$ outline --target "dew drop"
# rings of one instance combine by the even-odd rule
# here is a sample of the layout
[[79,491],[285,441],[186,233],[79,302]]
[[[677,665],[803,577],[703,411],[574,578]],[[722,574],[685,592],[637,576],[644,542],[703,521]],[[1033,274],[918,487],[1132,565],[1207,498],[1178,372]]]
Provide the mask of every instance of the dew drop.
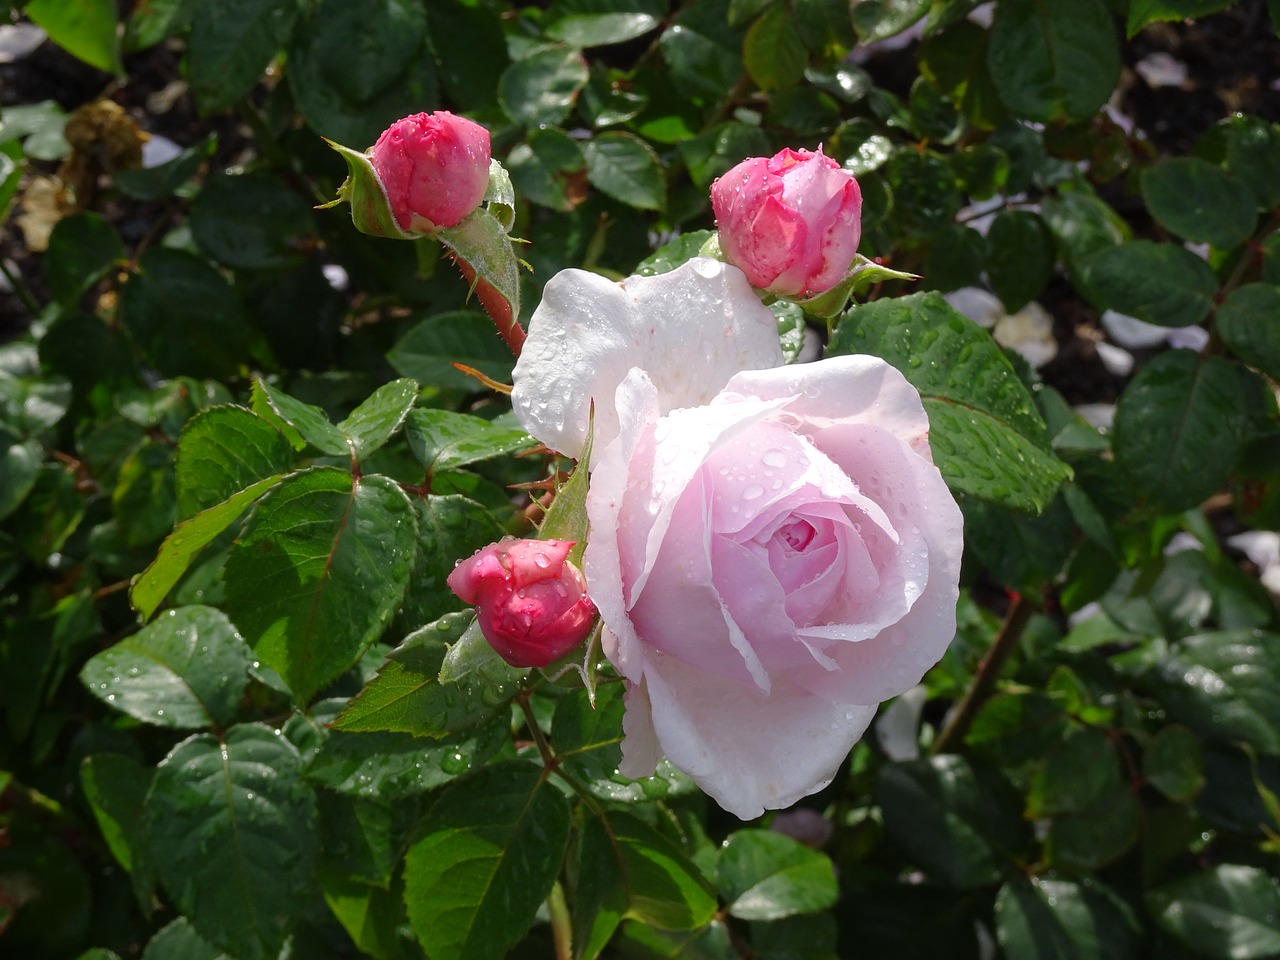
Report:
[[751,484],[742,491],[742,499],[748,501],[756,499],[764,494],[764,488],[758,484]]

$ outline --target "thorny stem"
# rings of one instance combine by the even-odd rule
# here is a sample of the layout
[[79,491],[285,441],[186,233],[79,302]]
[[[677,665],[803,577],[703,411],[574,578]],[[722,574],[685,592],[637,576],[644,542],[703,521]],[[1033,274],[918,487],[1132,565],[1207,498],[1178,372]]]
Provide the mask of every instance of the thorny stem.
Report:
[[951,713],[942,730],[931,746],[930,753],[936,755],[955,750],[966,734],[978,712],[993,692],[997,680],[1012,651],[1016,647],[1035,608],[1033,604],[1020,594],[1015,595],[990,648],[979,665],[972,684]]
[[519,357],[526,338],[525,332],[513,315],[510,303],[493,286],[483,279],[477,278],[474,268],[465,260],[459,257],[454,258],[466,282],[471,283],[482,306],[494,321],[499,333],[515,357]]

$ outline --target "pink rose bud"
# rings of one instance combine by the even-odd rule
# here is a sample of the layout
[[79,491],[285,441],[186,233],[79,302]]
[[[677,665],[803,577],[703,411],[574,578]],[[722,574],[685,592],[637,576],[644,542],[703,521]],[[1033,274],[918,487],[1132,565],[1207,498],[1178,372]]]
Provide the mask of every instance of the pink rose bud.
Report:
[[397,222],[406,231],[422,232],[456,225],[479,206],[487,190],[491,155],[489,133],[484,127],[446,111],[419,113],[394,122],[380,137],[370,153],[370,160],[384,187]]
[[593,625],[597,611],[586,591],[586,582],[580,570],[566,559],[574,543],[565,540],[504,540],[485,547],[458,565],[446,580],[455,594],[467,603],[475,604],[482,634],[505,661],[516,667],[543,667],[563,657],[586,638]]
[[749,158],[712,183],[711,199],[719,230],[720,245],[726,260],[743,271],[753,286],[779,295],[807,297],[822,293],[837,285],[850,269],[860,238],[861,193],[855,178],[820,151],[784,149],[770,158]]

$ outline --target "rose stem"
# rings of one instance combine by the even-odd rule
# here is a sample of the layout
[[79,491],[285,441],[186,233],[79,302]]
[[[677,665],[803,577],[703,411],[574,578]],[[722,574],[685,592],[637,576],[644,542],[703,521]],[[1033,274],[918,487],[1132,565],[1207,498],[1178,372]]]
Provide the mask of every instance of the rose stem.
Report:
[[560,881],[556,879],[547,901],[557,960],[572,960],[572,925],[563,888]]
[[1015,594],[1008,610],[991,646],[977,668],[973,682],[951,713],[930,749],[930,755],[936,755],[956,749],[964,737],[980,709],[994,690],[996,682],[1009,656],[1018,643],[1035,607],[1020,594]]
[[469,262],[460,257],[455,257],[455,261],[467,282],[472,284],[482,306],[493,320],[500,334],[515,357],[519,357],[526,338],[526,333],[513,316],[510,303],[493,286],[483,279],[477,279],[476,272]]

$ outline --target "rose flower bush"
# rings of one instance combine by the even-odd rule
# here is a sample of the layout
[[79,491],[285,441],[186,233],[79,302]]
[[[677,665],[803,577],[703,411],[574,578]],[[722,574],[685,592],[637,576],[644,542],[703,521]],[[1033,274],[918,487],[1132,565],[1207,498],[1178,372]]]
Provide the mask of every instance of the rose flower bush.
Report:
[[[929,457],[928,423],[918,394],[894,368],[874,357],[839,357],[812,364],[734,372],[733,366],[670,361],[723,355],[704,346],[722,342],[766,360],[777,347],[771,321],[735,267],[697,258],[667,274],[611,285],[583,272],[564,272],[550,282],[514,375],[516,412],[526,430],[553,448],[577,453],[590,403],[598,425],[587,504],[592,529],[585,556],[589,590],[604,619],[604,652],[628,683],[622,774],[643,778],[665,755],[727,809],[745,819],[783,807],[825,785],[884,700],[908,690],[938,660],[953,636],[962,540],[960,511]],[[556,346],[569,342],[578,353],[567,365]],[[607,315],[616,321],[601,331],[595,323]]]

